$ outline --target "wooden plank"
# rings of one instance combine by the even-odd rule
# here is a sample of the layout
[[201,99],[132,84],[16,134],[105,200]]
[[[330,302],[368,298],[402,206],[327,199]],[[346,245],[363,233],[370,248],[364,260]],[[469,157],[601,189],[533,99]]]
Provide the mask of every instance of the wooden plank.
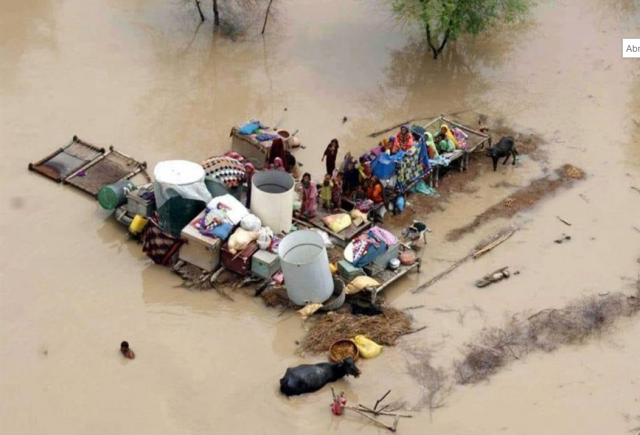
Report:
[[490,136],[465,126],[455,121],[449,119],[443,116],[440,116],[442,120],[447,122],[447,123],[456,125],[458,127],[463,130],[474,134],[482,137],[487,138]]

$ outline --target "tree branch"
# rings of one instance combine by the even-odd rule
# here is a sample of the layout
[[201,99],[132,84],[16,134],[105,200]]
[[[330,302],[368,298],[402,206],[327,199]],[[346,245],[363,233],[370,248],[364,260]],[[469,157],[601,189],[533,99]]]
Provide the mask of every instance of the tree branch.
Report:
[[201,19],[201,21],[205,21],[205,18],[201,9],[200,4],[200,0],[195,0],[196,5]]
[[268,18],[271,6],[273,2],[273,0],[270,0],[265,14],[265,17],[261,34],[264,35],[266,28]]

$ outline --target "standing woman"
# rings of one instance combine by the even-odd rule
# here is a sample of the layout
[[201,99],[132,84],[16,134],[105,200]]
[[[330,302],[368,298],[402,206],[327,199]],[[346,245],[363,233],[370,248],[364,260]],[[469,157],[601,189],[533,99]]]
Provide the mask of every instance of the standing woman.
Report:
[[337,139],[332,139],[325,151],[322,158],[323,162],[326,157],[326,173],[332,176],[336,166],[336,161],[338,153],[339,144]]
[[255,173],[255,166],[251,163],[247,163],[245,166],[245,177],[247,182],[246,203],[246,208],[249,209],[251,202],[252,180],[253,176]]
[[274,139],[267,155],[267,162],[266,160],[267,165],[273,165],[276,158],[280,158],[282,162],[286,161],[286,157],[284,143],[282,139],[278,138],[279,139]]

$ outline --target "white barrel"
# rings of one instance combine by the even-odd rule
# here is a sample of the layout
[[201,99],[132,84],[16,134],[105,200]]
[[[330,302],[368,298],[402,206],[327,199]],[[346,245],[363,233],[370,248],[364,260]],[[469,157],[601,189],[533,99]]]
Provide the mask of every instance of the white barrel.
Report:
[[165,202],[174,197],[179,196],[187,199],[198,200],[208,203],[212,198],[204,183],[205,179],[205,172],[202,166],[193,162],[182,160],[175,160],[171,161],[164,161],[157,164],[154,169],[154,190],[157,208],[160,208]]
[[278,252],[288,298],[297,305],[301,306],[311,303],[323,303],[333,294],[334,284],[330,270],[327,252],[323,239],[317,232],[308,230],[299,230],[288,235],[279,243]]
[[286,172],[274,170],[258,171],[252,178],[251,204],[250,208],[252,213],[259,217],[263,226],[266,226],[276,233],[289,232],[291,228],[293,211],[294,189],[295,182],[292,176]]

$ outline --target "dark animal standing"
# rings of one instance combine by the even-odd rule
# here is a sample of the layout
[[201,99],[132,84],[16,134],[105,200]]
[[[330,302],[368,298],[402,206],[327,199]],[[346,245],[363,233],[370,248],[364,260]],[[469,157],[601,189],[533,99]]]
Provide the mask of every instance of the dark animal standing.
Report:
[[280,381],[280,391],[287,396],[298,395],[317,391],[328,383],[337,381],[343,377],[349,375],[357,377],[360,375],[360,371],[355,365],[352,357],[348,357],[337,363],[321,363],[310,365],[301,365],[292,368],[288,368],[284,376]]
[[503,157],[506,157],[503,163],[505,165],[511,155],[513,158],[512,164],[515,165],[517,159],[518,153],[515,147],[514,141],[513,137],[508,136],[506,137],[502,137],[499,142],[487,150],[487,156],[491,157],[493,162],[493,168],[495,172],[497,169],[498,160]]

